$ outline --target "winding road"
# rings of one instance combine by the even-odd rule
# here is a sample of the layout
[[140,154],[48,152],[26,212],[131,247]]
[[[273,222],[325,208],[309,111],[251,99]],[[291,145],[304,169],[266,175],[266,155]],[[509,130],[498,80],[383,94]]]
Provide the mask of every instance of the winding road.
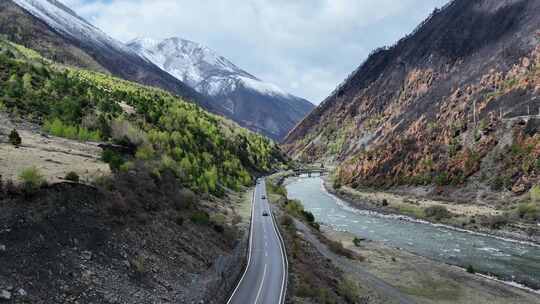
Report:
[[288,264],[284,247],[281,236],[278,230],[267,199],[266,188],[264,179],[259,179],[254,191],[252,202],[252,211],[248,259],[248,263],[244,273],[227,304],[280,304],[284,303],[287,283],[287,272]]

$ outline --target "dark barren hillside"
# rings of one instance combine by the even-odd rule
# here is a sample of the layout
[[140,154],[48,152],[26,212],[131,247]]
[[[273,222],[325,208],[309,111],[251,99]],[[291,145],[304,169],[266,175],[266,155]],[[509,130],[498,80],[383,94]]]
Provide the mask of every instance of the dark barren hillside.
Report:
[[[395,46],[377,50],[320,106],[289,134],[285,145],[290,154],[305,160],[332,160],[341,163],[339,175],[343,182],[351,184],[384,185],[432,182],[439,177],[450,183],[461,184],[486,165],[485,171],[509,177],[509,187],[515,186],[525,192],[531,184],[530,178],[536,178],[536,119],[531,117],[528,122],[510,118],[528,114],[538,114],[539,105],[535,100],[539,93],[539,53],[540,3],[536,1],[479,1],[454,1],[443,9],[436,12],[411,35],[399,41]],[[511,163],[519,163],[529,159],[527,168],[517,168]],[[493,166],[488,166],[488,158],[504,158]],[[509,172],[513,166],[517,172]]]

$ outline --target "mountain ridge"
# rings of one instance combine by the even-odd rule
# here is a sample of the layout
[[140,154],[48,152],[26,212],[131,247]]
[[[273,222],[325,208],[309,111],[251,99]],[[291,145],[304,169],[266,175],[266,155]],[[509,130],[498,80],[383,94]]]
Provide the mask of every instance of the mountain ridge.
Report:
[[[464,186],[484,174],[494,177],[483,184],[497,184],[494,176],[509,176],[508,188],[521,194],[532,186],[537,176],[535,172],[529,171],[514,174],[510,172],[512,165],[493,162],[489,159],[494,155],[506,151],[501,139],[508,145],[522,146],[528,136],[523,129],[514,134],[506,119],[514,117],[528,107],[535,109],[530,100],[538,95],[537,54],[540,4],[536,2],[516,0],[499,2],[477,0],[473,1],[455,0],[433,14],[412,33],[391,47],[378,49],[318,107],[290,132],[283,145],[292,157],[308,161],[323,161],[338,164],[338,176],[344,184],[356,186],[379,186],[429,184],[452,184]],[[534,120],[529,120],[529,128],[536,129]]]
[[309,101],[295,96],[284,91],[276,85],[265,82],[235,65],[229,60],[207,47],[192,41],[176,37],[172,37],[159,41],[149,38],[137,38],[126,44],[148,60],[190,86],[198,92],[215,100],[215,106],[244,126],[278,140],[284,137],[290,129],[314,107]]
[[102,72],[107,72],[125,79],[138,82],[142,84],[160,87],[190,100],[195,101],[211,111],[215,111],[207,99],[189,87],[152,64],[147,62],[135,53],[94,26],[89,23],[65,5],[57,1],[45,0],[9,0],[0,4],[0,33],[5,35],[10,40],[35,50],[49,58],[58,62],[88,68]]

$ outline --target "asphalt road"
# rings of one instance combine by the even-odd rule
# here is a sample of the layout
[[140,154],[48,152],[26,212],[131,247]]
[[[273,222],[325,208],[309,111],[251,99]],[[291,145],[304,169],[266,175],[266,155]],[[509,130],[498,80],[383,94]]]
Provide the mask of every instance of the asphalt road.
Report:
[[[261,179],[254,191],[250,237],[250,244],[248,262],[246,269],[238,285],[227,303],[230,304],[279,304],[284,303],[285,299],[287,271],[287,263],[283,245],[280,240],[280,236],[274,221],[267,198],[265,183],[264,179]],[[268,212],[268,216],[263,216],[264,211]]]

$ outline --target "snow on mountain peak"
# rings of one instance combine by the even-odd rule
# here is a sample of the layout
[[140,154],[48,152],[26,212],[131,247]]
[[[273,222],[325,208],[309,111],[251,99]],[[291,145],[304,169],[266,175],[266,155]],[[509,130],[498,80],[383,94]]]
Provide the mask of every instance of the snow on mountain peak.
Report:
[[143,37],[139,37],[128,42],[127,45],[133,46],[130,48],[137,48],[141,50],[145,50],[143,49],[149,50],[155,48],[159,43],[160,42],[156,40],[151,38]]
[[189,40],[173,37],[164,40],[160,42],[150,38],[138,38],[127,43],[128,46],[150,61],[180,80],[191,86],[201,93],[213,96],[230,93],[240,87],[267,95],[272,95],[286,97],[291,96],[275,85],[264,82],[238,67],[228,60],[211,49],[195,42]]
[[37,18],[43,21],[56,30],[69,36],[84,40],[91,41],[96,44],[104,46],[113,47],[125,51],[129,50],[123,44],[111,38],[99,29],[84,20],[78,16],[70,9],[60,2],[56,0],[12,0],[18,5]]

